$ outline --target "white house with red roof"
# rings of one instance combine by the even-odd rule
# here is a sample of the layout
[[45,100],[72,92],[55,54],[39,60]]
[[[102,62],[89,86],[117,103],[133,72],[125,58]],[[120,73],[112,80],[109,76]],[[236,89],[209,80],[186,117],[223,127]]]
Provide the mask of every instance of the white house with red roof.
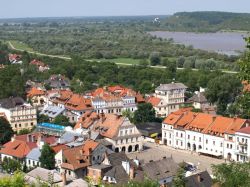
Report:
[[[248,120],[237,118],[230,118],[219,116],[215,116],[210,114],[200,113],[196,113],[192,112],[190,108],[184,108],[179,110],[168,115],[164,120],[162,126],[162,143],[175,148],[188,150],[194,152],[207,155],[223,158],[230,160],[239,160],[235,153],[237,147],[236,136],[236,132],[241,131],[244,127],[248,126]],[[242,153],[246,154],[246,148],[240,150]]]
[[151,103],[155,110],[158,117],[165,117],[171,113],[172,112],[179,110],[182,105],[184,104],[185,92],[187,88],[184,84],[180,83],[175,83],[173,82],[169,84],[162,84],[155,89],[155,91],[154,95],[148,98],[147,101],[147,102]]
[[48,65],[47,65],[41,61],[36,59],[35,59],[31,61],[30,64],[31,65],[35,65],[37,68],[39,72],[43,72],[49,70],[50,69]]
[[249,162],[250,160],[250,126],[243,128],[239,130],[235,133],[236,137],[236,149],[235,153],[236,157],[236,161],[243,162]]
[[9,60],[11,64],[22,64],[21,57],[22,59],[22,56],[17,54],[9,54]]
[[94,110],[98,113],[107,113],[122,114],[122,112],[127,110],[133,112],[138,109],[137,108],[137,103],[144,102],[143,98],[140,94],[129,88],[128,88],[119,85],[113,86],[112,86],[100,88],[97,89],[91,93],[90,92],[92,103]]

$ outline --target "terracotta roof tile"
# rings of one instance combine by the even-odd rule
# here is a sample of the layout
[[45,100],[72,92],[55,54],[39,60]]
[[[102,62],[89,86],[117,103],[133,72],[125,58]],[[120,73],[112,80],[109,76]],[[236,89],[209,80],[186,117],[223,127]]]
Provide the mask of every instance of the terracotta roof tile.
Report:
[[250,134],[250,126],[248,127],[246,127],[239,130],[237,132],[246,134]]
[[175,124],[180,118],[184,113],[189,112],[193,109],[191,108],[182,108],[177,111],[171,113],[164,119],[163,123],[171,125],[175,125]]
[[99,116],[96,112],[88,111],[87,112],[83,114],[77,122],[74,128],[74,129],[83,128],[87,129],[94,124],[95,120],[96,120],[100,117]]
[[152,104],[152,106],[155,106],[153,107],[160,105],[158,104],[162,101],[160,100],[162,99],[152,96],[150,97],[146,100],[147,102]]
[[33,142],[27,142],[19,140],[13,140],[3,145],[3,148],[1,148],[0,153],[12,156],[19,158],[24,158],[33,148],[37,147],[37,144]]
[[206,129],[212,124],[215,119],[215,116],[208,114],[202,113],[198,113],[198,114],[194,120],[185,127],[188,130],[192,130],[201,132],[202,131],[205,129]]
[[62,150],[65,149],[69,148],[68,147],[67,145],[63,144],[59,144],[57,145],[51,146],[51,147],[55,153],[57,153]]
[[88,140],[81,146],[75,147],[73,148],[63,149],[63,155],[64,161],[61,166],[63,168],[69,169],[71,170],[75,170],[80,168],[84,168],[90,165],[90,156],[92,152],[99,144],[99,143],[92,140]]
[[35,87],[33,87],[28,91],[27,96],[29,98],[33,98],[31,97],[38,96],[45,95],[45,91],[42,90]]

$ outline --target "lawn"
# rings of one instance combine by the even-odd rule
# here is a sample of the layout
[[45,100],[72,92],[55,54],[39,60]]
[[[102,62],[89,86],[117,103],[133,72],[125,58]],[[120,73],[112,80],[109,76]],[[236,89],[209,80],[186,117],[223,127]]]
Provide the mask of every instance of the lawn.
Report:
[[122,64],[127,64],[138,65],[140,61],[140,59],[124,58],[117,58],[115,59],[91,59],[94,61],[108,62],[112,62]]
[[22,42],[14,40],[12,40],[10,41],[13,46],[17,49],[22,50],[34,52],[34,50],[26,44]]

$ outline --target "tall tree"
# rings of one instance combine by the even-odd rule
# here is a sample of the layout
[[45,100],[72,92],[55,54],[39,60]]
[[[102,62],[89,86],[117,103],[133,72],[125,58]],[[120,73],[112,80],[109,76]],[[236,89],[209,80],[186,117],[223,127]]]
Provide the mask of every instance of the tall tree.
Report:
[[155,66],[160,64],[161,62],[161,58],[159,53],[155,52],[153,52],[150,56],[150,62],[152,66]]
[[213,170],[213,174],[215,178],[215,181],[219,183],[221,187],[249,187],[250,185],[250,163],[234,163],[226,164],[228,163],[224,163],[219,165],[214,165],[212,166]]
[[71,126],[73,125],[69,122],[69,118],[63,115],[58,115],[52,122],[59,125],[66,126]]
[[138,105],[138,109],[134,112],[134,116],[133,121],[136,125],[137,124],[148,122],[152,122],[155,121],[156,117],[155,119],[155,111],[153,107],[150,103],[143,103]]
[[44,144],[41,151],[41,156],[39,158],[40,164],[41,162],[41,167],[48,169],[54,169],[55,167],[55,160],[54,155],[55,157],[55,153],[52,149],[48,144]]
[[9,141],[10,141],[12,136],[13,136],[14,133],[12,129],[10,124],[9,123],[5,118],[1,117],[0,118],[0,144],[4,144]]
[[242,82],[245,82],[245,87],[242,92],[242,93],[237,99],[235,103],[230,108],[229,113],[234,114],[232,115],[237,115],[243,118],[247,118],[246,119],[250,118],[250,92],[249,88],[250,80],[250,36],[247,40],[246,38],[247,44],[247,46],[248,50],[242,59],[240,60],[239,61],[240,72],[238,76]]
[[217,113],[223,115],[227,109],[228,105],[234,102],[236,97],[240,92],[241,88],[241,83],[239,79],[236,76],[228,74],[224,74],[222,75],[217,77],[209,81],[206,92],[206,96],[209,101],[217,105]]

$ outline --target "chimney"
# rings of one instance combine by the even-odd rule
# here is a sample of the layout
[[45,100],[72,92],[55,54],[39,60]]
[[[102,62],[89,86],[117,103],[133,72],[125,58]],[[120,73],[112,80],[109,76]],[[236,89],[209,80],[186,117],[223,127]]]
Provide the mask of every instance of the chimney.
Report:
[[35,142],[36,140],[35,139],[35,135],[32,135],[32,140],[30,141]]
[[135,176],[135,171],[134,167],[131,167],[130,169],[129,176],[130,180],[133,180]]
[[197,180],[200,184],[201,180],[201,175],[199,174],[197,174]]
[[83,150],[80,150],[80,154],[82,157],[83,153]]
[[61,173],[62,180],[62,184],[64,187],[67,183],[66,177],[66,173],[64,172]]
[[32,135],[31,134],[27,134],[27,142],[32,142]]
[[11,139],[11,143],[12,141],[13,143],[16,138],[16,135],[15,133]]
[[212,117],[213,123],[216,119],[216,116],[214,116]]

